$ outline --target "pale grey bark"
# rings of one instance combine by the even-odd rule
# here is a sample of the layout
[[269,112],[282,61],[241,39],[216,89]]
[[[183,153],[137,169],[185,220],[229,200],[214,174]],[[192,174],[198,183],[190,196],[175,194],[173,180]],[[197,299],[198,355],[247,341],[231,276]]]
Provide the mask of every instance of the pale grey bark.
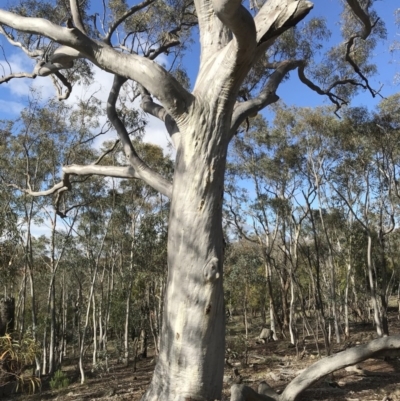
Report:
[[295,60],[289,60],[270,66],[275,68],[275,70],[271,75],[267,83],[258,96],[245,102],[235,104],[235,106],[232,118],[232,135],[235,133],[240,125],[245,119],[263,109],[267,106],[279,100],[276,91],[288,72],[298,67],[299,63]]
[[127,367],[129,364],[129,354],[130,356],[129,347],[129,332],[130,310],[131,296],[133,283],[134,261],[134,241],[136,233],[135,226],[136,228],[136,222],[138,215],[131,215],[132,220],[131,225],[131,241],[130,258],[128,276],[128,283],[126,287],[125,313],[124,338],[124,362]]
[[97,364],[98,343],[97,330],[98,325],[97,324],[97,308],[96,295],[95,293],[92,297],[92,322],[93,328],[92,326],[93,332],[93,347],[92,360],[92,364],[93,368],[95,368]]
[[79,7],[77,0],[69,0],[72,17],[72,19],[75,25],[82,33],[86,33],[82,20]]
[[[171,399],[195,396],[202,399],[216,399],[221,395],[224,363],[224,336],[219,335],[224,329],[224,312],[222,282],[223,239],[221,223],[223,180],[227,142],[215,137],[212,133],[217,131],[210,129],[214,122],[218,120],[211,110],[198,110],[192,124],[182,137],[181,147],[178,151],[169,225],[168,254],[169,273],[167,281],[163,317],[163,325],[160,341],[160,352],[152,383],[145,396],[149,400]],[[199,120],[204,121],[203,127],[199,127],[194,122]],[[227,132],[226,128],[221,125],[221,132]],[[183,276],[186,284],[182,286]]]
[[180,134],[179,129],[176,123],[163,107],[154,102],[149,92],[142,86],[140,86],[141,100],[141,108],[147,113],[148,113],[164,122],[168,133],[169,134],[175,148],[178,149],[180,142]]

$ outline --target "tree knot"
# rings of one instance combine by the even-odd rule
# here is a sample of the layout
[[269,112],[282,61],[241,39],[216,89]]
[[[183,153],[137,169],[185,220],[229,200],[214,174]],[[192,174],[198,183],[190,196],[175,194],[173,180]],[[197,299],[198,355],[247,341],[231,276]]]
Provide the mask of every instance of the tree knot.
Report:
[[219,267],[219,259],[215,257],[212,257],[210,261],[207,263],[203,269],[203,272],[205,280],[209,282],[213,282],[217,280],[220,276]]

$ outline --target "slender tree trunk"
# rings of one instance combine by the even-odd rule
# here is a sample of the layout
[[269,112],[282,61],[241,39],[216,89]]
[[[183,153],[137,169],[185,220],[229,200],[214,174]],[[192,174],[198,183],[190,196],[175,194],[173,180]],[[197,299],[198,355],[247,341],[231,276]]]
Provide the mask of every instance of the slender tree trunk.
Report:
[[85,384],[85,374],[83,365],[84,349],[87,330],[89,324],[90,308],[91,310],[92,300],[97,274],[98,264],[96,263],[93,274],[87,305],[86,312],[85,322],[80,340],[79,361],[79,367],[81,378],[81,384]]
[[270,264],[267,262],[265,262],[266,285],[267,285],[269,301],[270,315],[270,329],[271,329],[273,333],[273,337],[275,341],[278,340],[277,331],[276,327],[278,323],[282,331],[282,326],[277,318],[275,303],[274,304],[272,285],[271,281],[272,271]]
[[63,271],[62,280],[62,326],[61,343],[60,364],[67,355],[67,331],[68,311],[68,302],[69,298],[67,294],[66,288],[65,277],[65,271]]
[[287,329],[289,325],[290,316],[290,312],[288,306],[288,295],[289,289],[291,292],[291,280],[286,273],[284,269],[282,269],[283,271],[281,277],[281,300],[283,316],[283,323],[282,321],[283,330],[287,330]]
[[290,295],[291,293],[289,312],[289,331],[291,343],[295,345],[298,339],[296,323],[295,314],[295,287],[294,282],[293,273],[291,270],[290,275]]
[[93,339],[93,347],[92,364],[94,368],[97,364],[98,340],[97,333],[97,309],[96,296],[97,295],[93,294],[92,299],[92,309]]
[[56,334],[56,321],[55,298],[55,285],[54,280],[51,287],[50,308],[50,333],[49,356],[49,366],[48,373],[53,373],[55,369],[55,356]]
[[104,338],[103,330],[104,330],[103,312],[104,306],[104,283],[105,273],[107,262],[105,262],[103,268],[101,276],[100,285],[100,294],[99,298],[97,319],[99,330],[98,343],[98,347],[99,351],[104,350],[103,338]]
[[380,232],[379,237],[381,264],[381,296],[381,313],[382,327],[384,335],[389,335],[389,330],[387,313],[388,303],[388,294],[390,291],[390,286],[391,280],[388,280],[388,276],[386,259],[385,238],[383,232],[382,227]]
[[26,300],[27,286],[28,267],[26,262],[24,265],[24,273],[23,278],[21,282],[21,286],[18,297],[18,301],[16,311],[16,319],[17,325],[16,329],[18,330],[20,340],[21,340],[24,333],[24,321]]
[[157,335],[157,339],[156,352],[157,356],[159,354],[161,337],[160,329],[162,326],[164,307],[164,302],[165,284],[165,280],[162,276],[160,279],[160,288],[159,303],[157,317],[157,331],[158,329]]
[[[243,299],[243,313],[245,332],[245,337],[247,340],[248,336],[248,325],[247,306],[247,281],[245,284],[245,293]],[[272,319],[271,321],[271,326],[272,324]]]
[[[25,246],[25,268],[27,272],[29,279],[29,284],[31,303],[32,331],[32,335],[36,343],[38,341],[37,328],[37,322],[36,299],[35,286],[33,272],[33,254],[32,243],[31,228],[33,209],[33,200],[31,200],[29,207],[25,209],[25,215],[27,222],[27,236]],[[21,319],[22,319],[21,324],[20,333],[24,335],[25,317],[26,293],[26,285],[24,285],[24,291],[22,308]],[[35,375],[40,377],[41,368],[40,359],[36,354],[35,359]]]
[[127,291],[125,305],[125,313],[124,334],[124,362],[125,366],[129,366],[129,331],[130,309],[131,295],[132,289],[132,282],[127,289]]
[[384,335],[383,325],[380,313],[379,305],[376,293],[376,287],[375,280],[373,272],[372,251],[372,235],[368,229],[368,235],[367,258],[367,267],[369,283],[370,287],[371,299],[371,304],[374,310],[373,312],[374,316],[374,320],[378,336],[381,337]]
[[[315,172],[315,182],[317,187],[317,191],[319,202],[319,213],[322,227],[328,247],[328,256],[327,261],[329,269],[330,275],[330,283],[329,287],[331,308],[333,317],[335,332],[336,340],[337,344],[341,342],[339,330],[338,315],[337,311],[336,292],[336,280],[335,265],[333,257],[333,248],[331,240],[329,236],[322,210],[321,203],[322,205],[322,199],[321,192],[319,184],[320,179]],[[331,326],[329,323],[329,343],[331,336]]]
[[106,358],[106,367],[108,370],[108,336],[109,324],[111,308],[111,304],[114,286],[114,259],[111,263],[111,268],[109,271],[108,277],[107,296],[107,305],[106,310],[105,323],[103,343],[103,351],[105,352]]
[[[352,267],[350,259],[347,265],[346,283],[345,290],[344,306],[345,310],[345,337],[348,338],[349,336],[349,292],[350,278]],[[351,257],[351,255],[349,255],[349,260]]]

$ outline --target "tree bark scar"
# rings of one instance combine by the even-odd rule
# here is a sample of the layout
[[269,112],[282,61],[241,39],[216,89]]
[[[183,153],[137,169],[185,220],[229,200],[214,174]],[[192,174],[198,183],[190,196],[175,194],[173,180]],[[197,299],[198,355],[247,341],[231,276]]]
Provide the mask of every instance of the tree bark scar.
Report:
[[178,333],[176,333],[176,339],[177,341],[180,337],[180,334]]
[[209,314],[211,310],[212,304],[210,304],[212,303],[208,304],[206,308],[205,313],[207,316]]
[[211,283],[216,281],[220,276],[219,267],[218,268],[219,260],[219,259],[215,257],[212,257],[210,261],[207,263],[203,269],[203,274],[206,281]]
[[198,211],[199,211],[201,212],[203,208],[205,203],[205,199],[203,198],[202,198],[198,207]]

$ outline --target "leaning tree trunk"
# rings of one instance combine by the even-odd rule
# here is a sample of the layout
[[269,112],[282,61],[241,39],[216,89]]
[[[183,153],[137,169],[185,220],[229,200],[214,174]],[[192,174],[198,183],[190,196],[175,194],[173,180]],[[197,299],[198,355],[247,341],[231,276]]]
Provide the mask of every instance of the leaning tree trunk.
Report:
[[223,183],[227,144],[222,142],[219,129],[225,129],[217,126],[216,117],[210,110],[197,115],[197,124],[190,124],[188,132],[182,133],[181,143],[177,153],[172,201],[171,205],[168,238],[168,269],[159,356],[151,385],[142,400],[182,400],[186,399],[213,400],[221,398],[225,345],[225,322],[222,280],[223,246],[222,217]]
[[296,401],[303,392],[324,377],[338,370],[354,365],[370,358],[383,357],[390,355],[398,355],[400,348],[400,336],[379,338],[366,344],[351,348],[320,360],[304,370],[295,378],[289,383],[281,394],[276,393],[267,383],[261,382],[258,388],[258,393],[249,387],[242,384],[234,384],[231,389],[231,401]]

